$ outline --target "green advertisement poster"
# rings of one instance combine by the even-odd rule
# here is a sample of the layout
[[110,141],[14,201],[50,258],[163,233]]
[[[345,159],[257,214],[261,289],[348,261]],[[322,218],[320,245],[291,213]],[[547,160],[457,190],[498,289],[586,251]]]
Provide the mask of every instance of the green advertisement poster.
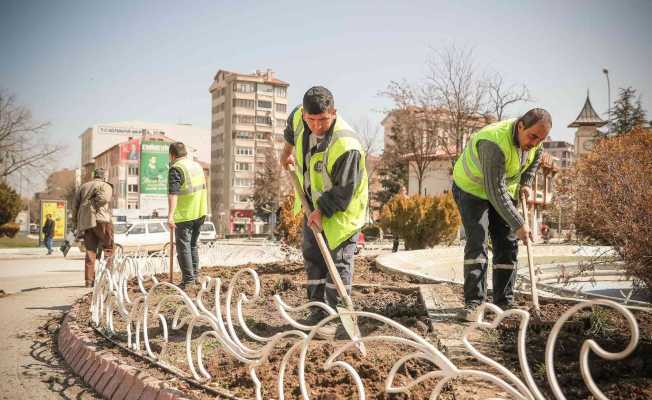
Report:
[[167,194],[167,188],[169,156],[169,144],[164,142],[156,141],[143,141],[141,147],[140,180],[140,194]]

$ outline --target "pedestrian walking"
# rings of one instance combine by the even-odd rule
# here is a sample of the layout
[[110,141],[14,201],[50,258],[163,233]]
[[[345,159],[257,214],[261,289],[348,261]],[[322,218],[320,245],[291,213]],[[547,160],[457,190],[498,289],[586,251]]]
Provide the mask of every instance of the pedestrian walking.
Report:
[[85,261],[85,287],[93,287],[95,278],[95,264],[98,257],[98,251],[103,254],[108,263],[111,263],[114,252],[114,237],[111,210],[111,203],[113,195],[113,186],[106,181],[105,169],[98,168],[93,171],[93,179],[81,185],[76,192],[73,204],[73,226],[78,237],[83,237],[86,250]]
[[491,237],[493,256],[493,302],[504,309],[514,308],[513,288],[517,271],[518,239],[526,243],[533,238],[528,223],[517,211],[517,201],[523,195],[528,199],[533,199],[531,186],[538,168],[542,152],[542,143],[551,129],[551,115],[545,110],[536,107],[519,118],[500,121],[485,127],[472,135],[454,166],[452,191],[461,215],[466,238],[464,253],[464,295],[465,307],[460,314],[460,319],[473,320],[477,306],[486,300],[487,246],[487,238]]
[[175,241],[177,253],[177,258],[182,274],[182,280],[179,287],[184,289],[189,285],[197,283],[199,266],[198,243],[200,229],[207,215],[207,187],[203,169],[200,164],[189,158],[185,146],[181,141],[170,144],[169,151],[171,165],[168,175],[168,227],[174,230],[176,237]]
[[[400,241],[399,232],[392,232],[393,240],[392,252],[397,252],[399,248]],[[403,197],[407,197],[407,190],[405,186],[401,186],[397,195],[398,196]]]
[[[297,177],[312,211],[304,220],[302,249],[307,280],[307,294],[310,301],[325,302],[334,309],[340,301],[338,294],[316,240],[309,226],[313,226],[324,233],[333,260],[346,289],[350,294],[354,264],[354,255],[359,232],[367,220],[368,184],[364,150],[354,130],[337,114],[332,93],[326,87],[314,86],[305,93],[302,105],[295,108],[289,117],[284,134],[286,142],[280,161],[284,169],[294,164]],[[313,307],[307,321],[312,325],[326,316],[320,308]],[[294,215],[301,211],[300,196],[295,196]]]
[[45,223],[44,224],[42,230],[44,237],[44,244],[48,251],[48,255],[52,254],[53,237],[54,235],[56,222],[52,218],[52,214],[47,214]]

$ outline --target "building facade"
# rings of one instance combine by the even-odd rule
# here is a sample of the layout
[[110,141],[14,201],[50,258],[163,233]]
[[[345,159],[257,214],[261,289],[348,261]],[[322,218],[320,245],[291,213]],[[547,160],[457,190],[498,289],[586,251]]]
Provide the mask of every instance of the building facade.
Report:
[[144,135],[163,135],[176,141],[184,142],[189,148],[193,149],[193,157],[204,162],[210,162],[210,150],[206,144],[210,139],[210,130],[194,127],[188,124],[165,124],[137,121],[127,121],[93,125],[88,128],[79,136],[81,143],[81,156],[82,182],[90,181],[92,172],[95,167],[95,157],[116,145],[124,142],[132,138],[139,138]]
[[[169,144],[177,141],[164,135],[145,135],[135,138],[129,138],[121,143],[116,144],[94,157],[94,168],[103,168],[106,172],[106,180],[113,186],[114,192],[111,207],[115,210],[114,214],[164,217],[168,215],[167,194],[167,176],[169,168],[169,160],[168,156]],[[203,167],[208,188],[209,211],[210,209],[210,191],[209,164],[193,157],[197,152],[189,148],[189,156],[199,162]]]
[[559,168],[564,169],[571,167],[575,162],[575,147],[573,144],[563,141],[555,141],[550,139],[549,135],[543,143],[544,150],[553,157],[556,161]]
[[[444,193],[450,190],[452,186],[452,172],[453,162],[457,159],[458,147],[452,131],[450,113],[446,109],[440,108],[428,111],[426,116],[424,110],[415,108],[412,112],[420,119],[427,120],[426,124],[435,127],[436,132],[428,132],[429,136],[436,137],[439,144],[430,148],[428,154],[420,153],[419,157],[430,159],[422,178],[421,195],[436,195]],[[495,121],[491,116],[479,114],[467,121],[458,149],[463,149],[472,133]],[[381,121],[384,131],[384,140],[385,148],[394,144],[393,138],[400,137],[400,132],[397,136],[393,131],[396,125],[396,111],[392,111]],[[414,158],[407,154],[405,159],[409,162],[408,195],[419,194],[418,178]],[[429,139],[424,139],[423,143],[427,143]]]
[[284,144],[283,134],[290,111],[287,94],[289,84],[275,78],[274,73],[270,69],[252,74],[244,74],[220,70],[216,74],[209,90],[212,102],[211,113],[212,117],[210,154],[211,160],[212,212],[215,220],[226,233],[262,233],[265,228],[265,222],[254,217],[253,197],[256,172],[265,164],[266,154],[273,153],[278,160]]

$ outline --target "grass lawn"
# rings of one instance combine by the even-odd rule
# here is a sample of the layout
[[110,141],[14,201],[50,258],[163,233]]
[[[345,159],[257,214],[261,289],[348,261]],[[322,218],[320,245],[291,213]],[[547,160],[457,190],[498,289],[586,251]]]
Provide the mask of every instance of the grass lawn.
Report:
[[0,238],[0,248],[17,248],[34,247],[38,247],[38,240],[29,238],[23,234],[18,234],[13,238],[4,237]]

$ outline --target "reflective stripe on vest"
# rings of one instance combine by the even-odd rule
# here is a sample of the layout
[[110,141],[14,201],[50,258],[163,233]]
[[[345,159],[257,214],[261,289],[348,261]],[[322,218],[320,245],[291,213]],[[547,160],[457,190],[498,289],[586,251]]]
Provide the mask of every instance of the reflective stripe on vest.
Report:
[[207,196],[206,183],[203,168],[196,162],[184,157],[176,160],[172,166],[178,169],[183,174],[183,181],[177,199],[177,206],[174,213],[174,219],[175,223],[188,221],[197,219],[207,214]]
[[486,126],[472,135],[462,153],[455,164],[453,174],[454,181],[458,187],[466,192],[483,199],[488,199],[484,187],[484,179],[477,151],[477,145],[480,140],[488,140],[496,143],[503,153],[505,160],[505,183],[509,194],[512,198],[516,199],[522,173],[533,163],[536,152],[541,144],[528,151],[526,158],[526,162],[521,165],[520,150],[513,142],[513,129],[516,119],[510,119]]
[[[303,152],[304,128],[302,114],[303,110],[301,106],[295,111],[293,119],[294,139],[295,146],[296,174],[301,184],[301,188],[305,191],[304,179],[310,179],[311,198],[313,207],[317,208],[318,200],[324,192],[330,190],[333,186],[331,176],[333,167],[338,158],[347,151],[356,150],[360,152],[362,161],[360,165],[362,179],[354,190],[352,198],[346,210],[336,212],[330,217],[322,216],[322,223],[327,242],[330,249],[334,249],[362,228],[367,221],[368,211],[368,183],[365,163],[366,155],[354,131],[342,118],[338,117],[333,128],[333,133],[325,150],[310,155],[308,168],[304,176],[303,170],[305,161]],[[301,204],[297,196],[295,196],[294,211],[295,215],[301,211]]]

